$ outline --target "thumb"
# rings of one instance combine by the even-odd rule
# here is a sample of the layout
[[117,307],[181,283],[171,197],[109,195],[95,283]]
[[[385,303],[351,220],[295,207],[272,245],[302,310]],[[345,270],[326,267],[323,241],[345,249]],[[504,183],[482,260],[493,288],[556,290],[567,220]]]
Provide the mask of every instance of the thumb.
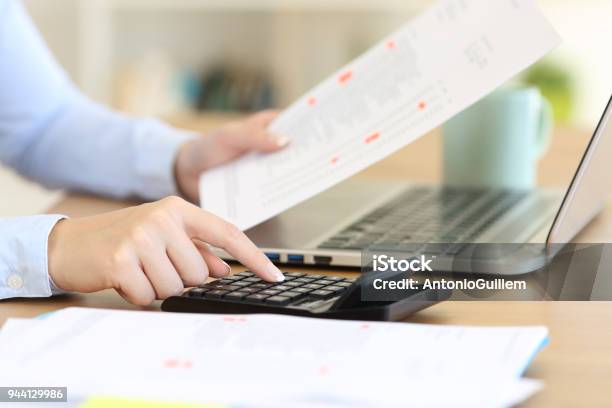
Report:
[[250,148],[253,150],[265,152],[271,152],[279,150],[283,148],[289,144],[290,140],[286,137],[281,135],[273,134],[265,130],[256,133],[251,139],[251,144]]
[[281,149],[287,145],[290,140],[286,137],[279,135],[273,134],[264,129],[261,129],[254,132],[243,132],[235,135],[231,143],[235,146],[243,150],[248,151],[273,152]]
[[273,110],[266,110],[253,115],[247,120],[248,126],[252,129],[256,129],[244,140],[245,144],[244,147],[251,150],[266,152],[271,152],[276,151],[286,146],[289,142],[289,138],[277,134],[271,133],[268,129],[273,120],[277,118],[279,114],[279,111]]

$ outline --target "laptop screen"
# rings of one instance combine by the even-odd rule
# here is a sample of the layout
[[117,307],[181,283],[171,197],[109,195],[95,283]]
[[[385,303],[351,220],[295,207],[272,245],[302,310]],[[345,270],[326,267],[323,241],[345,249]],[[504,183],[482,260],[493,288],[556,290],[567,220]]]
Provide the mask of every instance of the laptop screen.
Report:
[[612,98],[611,98],[593,135],[588,145],[549,232],[547,239],[548,246],[559,244],[563,245],[568,243],[602,210],[609,196],[609,185],[612,178]]

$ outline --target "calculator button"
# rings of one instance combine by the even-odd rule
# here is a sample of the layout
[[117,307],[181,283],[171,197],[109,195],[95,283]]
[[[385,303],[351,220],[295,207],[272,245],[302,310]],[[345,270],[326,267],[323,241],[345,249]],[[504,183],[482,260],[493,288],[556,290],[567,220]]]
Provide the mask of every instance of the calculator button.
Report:
[[255,282],[253,283],[261,282],[262,280],[261,278],[257,277],[251,277],[244,279],[244,281],[249,282]]
[[315,284],[306,284],[302,286],[305,288],[315,289],[319,289],[323,287],[323,285]]
[[284,285],[286,284],[282,284],[274,287],[275,290],[283,291],[292,289],[292,287],[290,286]]
[[352,283],[350,282],[335,282],[334,284],[335,286],[344,287],[348,287],[352,285]]
[[322,289],[317,289],[319,290],[315,290],[309,293],[309,297],[310,296],[321,298],[326,298],[330,297],[334,295],[334,292]]
[[237,276],[246,277],[251,277],[255,274],[249,271],[244,271],[239,273],[235,275]]
[[216,289],[216,286],[218,285],[204,284],[197,287],[203,289],[207,290],[211,290]]
[[217,280],[210,282],[201,285],[198,287],[204,288],[208,288],[212,289],[218,285],[219,285],[223,284],[219,281]]
[[221,298],[228,293],[230,292],[226,290],[222,290],[214,289],[216,290],[212,290],[205,293],[205,297],[208,298]]
[[201,297],[205,294],[204,293],[208,291],[207,289],[198,288],[194,288],[190,290],[187,293],[189,297]]
[[251,285],[251,282],[247,282],[243,280],[241,281],[233,282],[232,285],[233,286],[241,287],[245,287]]
[[294,272],[289,272],[284,274],[285,277],[290,276],[288,277],[293,277],[297,278],[305,276],[305,274],[304,273]]
[[271,296],[264,301],[267,303],[281,305],[287,304],[291,299],[289,297],[283,296]]
[[256,293],[258,294],[252,294],[246,297],[245,299],[250,301],[257,302],[263,302],[267,297],[268,299],[269,295],[267,295]]
[[301,283],[299,282],[290,281],[286,281],[284,282],[283,282],[282,286],[295,287],[297,287],[301,285]]
[[305,293],[302,293],[294,291],[287,291],[280,294],[282,296],[287,297],[292,300],[296,300],[298,298],[305,296]]
[[259,291],[261,289],[249,287],[243,287],[245,288],[240,288],[239,291],[247,293],[255,293]]
[[326,279],[334,281],[342,281],[346,279],[342,277],[332,276],[327,276]]
[[280,290],[266,289],[259,292],[258,293],[269,295],[276,295],[280,293],[281,292]]
[[329,285],[334,283],[335,282],[330,280],[324,279],[320,280],[318,280],[312,283],[314,283],[324,285]]
[[235,275],[231,275],[226,277],[220,280],[225,283],[236,281],[243,279],[243,277],[241,276]]
[[346,288],[334,285],[330,285],[325,287],[324,290],[331,291],[335,294],[342,292],[346,290]]
[[301,287],[296,287],[298,288],[291,288],[291,290],[292,292],[303,293],[305,294],[311,292],[313,289]]
[[269,283],[255,283],[250,286],[250,287],[255,288],[262,289],[266,289],[270,288],[275,284]]
[[225,285],[221,284],[223,285],[218,285],[214,287],[214,289],[221,290],[231,291],[236,290],[241,288],[239,286],[229,285]]
[[317,279],[313,278],[302,277],[297,279],[296,278],[295,282],[308,283],[312,282],[313,281]]
[[227,294],[224,298],[230,300],[240,300],[244,298],[249,295],[249,293],[240,291],[235,291],[237,292],[232,292]]

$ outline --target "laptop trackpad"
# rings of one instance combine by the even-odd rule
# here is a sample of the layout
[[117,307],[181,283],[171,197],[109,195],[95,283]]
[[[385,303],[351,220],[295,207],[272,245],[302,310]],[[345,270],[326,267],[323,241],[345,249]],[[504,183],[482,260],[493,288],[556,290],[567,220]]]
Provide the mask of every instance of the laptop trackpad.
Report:
[[320,242],[322,238],[337,230],[341,225],[351,221],[369,211],[399,190],[406,187],[406,183],[380,182],[349,180],[338,185],[286,211],[280,215],[246,231],[247,235],[254,241],[257,246],[265,248],[293,248],[308,249]]

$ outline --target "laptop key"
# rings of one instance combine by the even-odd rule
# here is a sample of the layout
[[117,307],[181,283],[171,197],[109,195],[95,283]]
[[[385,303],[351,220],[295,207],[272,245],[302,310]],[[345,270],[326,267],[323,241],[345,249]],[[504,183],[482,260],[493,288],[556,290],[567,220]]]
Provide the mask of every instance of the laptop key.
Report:
[[286,277],[293,277],[297,278],[305,276],[305,274],[304,273],[294,272],[284,273],[285,278]]
[[319,289],[323,287],[323,285],[315,284],[306,284],[302,286],[305,288],[315,289]]
[[467,245],[463,244],[454,244],[454,245],[448,248],[446,252],[447,254],[452,255],[456,255],[460,253],[465,247]]
[[251,284],[251,282],[247,282],[242,280],[242,281],[233,282],[232,284],[233,286],[242,287],[250,286]]
[[319,248],[330,249],[336,249],[343,248],[344,244],[345,246],[346,241],[327,241],[320,245],[319,244]]
[[368,245],[363,245],[349,244],[344,246],[343,245],[342,249],[353,250],[362,250],[366,248],[367,248]]
[[423,250],[424,253],[431,254],[440,254],[445,252],[452,244],[444,243],[428,243]]

